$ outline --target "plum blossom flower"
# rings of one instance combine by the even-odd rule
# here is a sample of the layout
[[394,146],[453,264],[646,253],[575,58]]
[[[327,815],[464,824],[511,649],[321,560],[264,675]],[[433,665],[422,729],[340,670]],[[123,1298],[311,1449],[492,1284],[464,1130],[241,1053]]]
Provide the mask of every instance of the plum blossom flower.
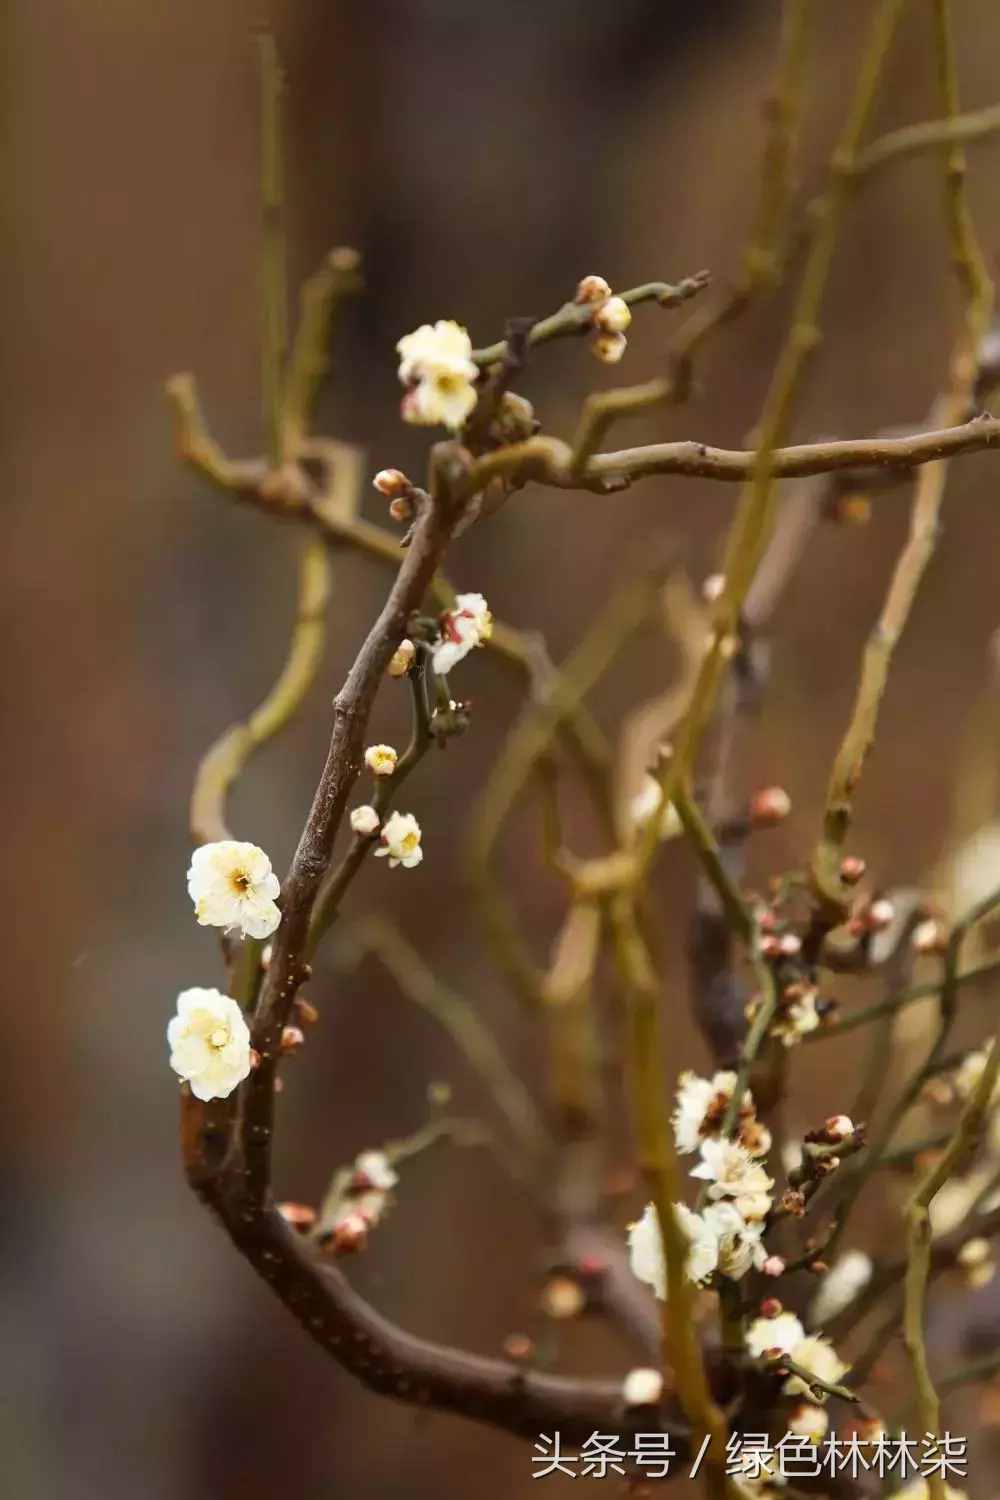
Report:
[[752,1322],[746,1332],[745,1341],[749,1351],[755,1358],[761,1358],[769,1350],[777,1350],[794,1358],[794,1350],[806,1339],[805,1330],[799,1318],[792,1312],[783,1312],[774,1317],[759,1317]]
[[227,1098],[251,1070],[250,1033],[240,1007],[235,1000],[213,988],[191,988],[180,993],[177,1002],[177,1012],[167,1026],[167,1038],[170,1049],[170,1065],[180,1078],[188,1082],[195,1097],[203,1101]]
[[388,857],[390,869],[401,865],[405,868],[415,868],[423,858],[420,826],[414,815],[394,811],[382,826],[381,837],[383,846],[375,851],[375,857]]
[[390,1190],[398,1184],[398,1175],[391,1165],[384,1151],[376,1150],[365,1150],[357,1156],[354,1163],[355,1176],[360,1185],[383,1192]]
[[[644,778],[641,789],[632,797],[629,807],[630,818],[635,827],[641,828],[660,810],[663,800],[663,789],[654,775],[647,773]],[[661,841],[666,841],[679,836],[683,831],[681,821],[673,802],[669,802],[660,817],[658,836]]]
[[396,768],[398,757],[397,751],[391,746],[384,744],[377,744],[368,747],[365,751],[364,758],[365,764],[372,773],[377,776],[389,776],[393,774]]
[[794,1409],[790,1414],[787,1421],[787,1431],[795,1435],[808,1437],[815,1443],[821,1442],[829,1427],[829,1417],[824,1409],[811,1403],[803,1403]]
[[482,593],[465,593],[458,595],[452,608],[441,617],[441,637],[434,649],[432,659],[435,672],[439,675],[446,675],[475,648],[485,643],[493,633],[493,617]]
[[[640,1218],[628,1227],[628,1248],[632,1272],[637,1279],[650,1286],[658,1299],[665,1300],[667,1293],[666,1263],[656,1210],[653,1204],[649,1202]],[[702,1274],[711,1274],[712,1266]]]
[[240,929],[243,935],[258,939],[269,937],[280,924],[281,913],[275,902],[281,888],[267,855],[255,844],[233,840],[224,840],[203,845],[194,851],[187,877],[187,886],[199,924],[221,927],[227,930]]
[[350,826],[354,832],[364,836],[370,836],[379,828],[380,822],[378,813],[373,806],[366,804],[353,808],[350,814]]
[[810,1311],[810,1321],[815,1324],[823,1325],[846,1307],[871,1279],[873,1264],[871,1258],[861,1250],[850,1250],[840,1257],[823,1280],[813,1301]]
[[673,1121],[677,1149],[682,1155],[698,1150],[704,1137],[712,1128],[713,1123],[718,1124],[731,1098],[736,1082],[736,1073],[729,1071],[716,1073],[712,1079],[703,1078],[686,1069],[679,1077]]
[[[828,1384],[837,1384],[850,1367],[841,1360],[829,1340],[817,1335],[805,1337],[798,1343],[789,1352],[796,1365],[809,1375]],[[815,1399],[822,1399],[823,1394],[798,1375],[792,1374],[782,1388],[787,1395],[808,1395]]]
[[781,1038],[783,1045],[787,1048],[797,1045],[806,1034],[817,1029],[822,1022],[817,1006],[818,991],[812,986],[803,987],[802,993],[794,995],[788,1003],[782,1005],[771,1028],[772,1034]]
[[396,347],[400,355],[399,379],[408,388],[401,407],[404,420],[419,425],[445,425],[454,431],[462,425],[476,404],[477,395],[474,383],[479,369],[471,358],[471,343],[467,331],[454,321],[440,320],[434,325],[426,324],[399,340]]
[[690,1176],[709,1182],[708,1193],[711,1199],[729,1198],[733,1200],[741,1216],[748,1221],[763,1219],[770,1210],[773,1182],[762,1165],[754,1161],[747,1150],[736,1141],[710,1138],[701,1142],[701,1160]]

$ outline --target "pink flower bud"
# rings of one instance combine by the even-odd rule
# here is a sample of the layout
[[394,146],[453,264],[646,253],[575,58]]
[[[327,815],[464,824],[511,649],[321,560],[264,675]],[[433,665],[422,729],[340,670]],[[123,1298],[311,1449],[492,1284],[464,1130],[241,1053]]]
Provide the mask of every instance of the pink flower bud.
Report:
[[791,801],[789,795],[783,788],[775,786],[759,790],[750,798],[749,817],[752,827],[760,829],[775,826],[787,818],[791,810]]

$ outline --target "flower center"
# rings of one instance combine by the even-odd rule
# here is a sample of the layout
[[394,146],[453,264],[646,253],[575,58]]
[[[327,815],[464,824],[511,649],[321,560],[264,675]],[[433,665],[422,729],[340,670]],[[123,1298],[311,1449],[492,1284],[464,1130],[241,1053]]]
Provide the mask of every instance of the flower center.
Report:
[[229,1040],[229,1032],[227,1027],[221,1026],[211,1032],[208,1038],[209,1045],[218,1050],[220,1050],[226,1046]]
[[401,842],[401,848],[407,854],[412,852],[417,846],[419,842],[419,838],[417,834],[410,832],[405,835]]
[[250,878],[246,872],[242,870],[237,870],[232,873],[230,879],[232,885],[238,894],[244,894],[249,890],[251,883]]

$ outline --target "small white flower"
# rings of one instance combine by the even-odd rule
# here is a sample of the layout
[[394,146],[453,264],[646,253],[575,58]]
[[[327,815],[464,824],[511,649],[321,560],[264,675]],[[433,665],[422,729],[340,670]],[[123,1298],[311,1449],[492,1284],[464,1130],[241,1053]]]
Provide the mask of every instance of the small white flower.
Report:
[[187,886],[199,924],[215,926],[230,930],[239,928],[244,936],[260,939],[268,937],[280,925],[281,913],[275,902],[281,888],[267,855],[255,844],[233,840],[224,840],[203,845],[194,851],[187,877]]
[[398,1175],[391,1165],[385,1153],[379,1150],[369,1150],[361,1153],[356,1157],[354,1165],[355,1172],[370,1188],[385,1192],[393,1188],[398,1182]]
[[398,757],[396,750],[391,745],[377,744],[368,747],[365,751],[364,760],[367,767],[375,776],[389,776],[393,774],[396,768]]
[[381,837],[383,846],[375,851],[375,857],[388,857],[390,869],[400,864],[405,868],[415,868],[423,858],[420,827],[415,815],[394,811],[382,827]]
[[[657,779],[652,774],[646,773],[641,789],[631,800],[629,807],[629,813],[633,825],[638,828],[643,827],[661,808],[663,800],[663,790]],[[682,834],[684,829],[674,803],[670,801],[661,816],[658,835],[661,841],[668,841]]]
[[[802,1370],[827,1384],[837,1384],[850,1367],[840,1359],[829,1340],[817,1335],[805,1337],[789,1351],[791,1357]],[[799,1376],[792,1374],[782,1388],[787,1395],[810,1395],[816,1400],[823,1395]]]
[[821,1019],[816,1004],[818,992],[814,987],[808,987],[803,994],[781,1008],[771,1028],[772,1034],[781,1038],[785,1047],[790,1048],[798,1044],[802,1037],[820,1027]]
[[379,828],[380,822],[379,815],[373,806],[365,804],[354,808],[350,814],[350,825],[353,831],[361,835],[370,836]]
[[767,1259],[767,1252],[762,1242],[762,1224],[745,1221],[736,1205],[727,1201],[707,1205],[701,1216],[708,1230],[717,1238],[718,1271],[729,1279],[737,1280],[743,1277],[750,1268],[763,1269]]
[[388,665],[388,674],[393,677],[402,677],[410,670],[416,655],[416,648],[412,640],[404,639],[397,648]]
[[625,1405],[630,1407],[654,1405],[659,1401],[663,1391],[663,1378],[660,1372],[651,1368],[637,1368],[630,1371],[625,1378],[622,1385],[622,1395]]
[[686,1069],[679,1077],[673,1121],[677,1149],[682,1155],[698,1150],[706,1133],[720,1123],[736,1084],[736,1073],[729,1071],[716,1073],[712,1079],[705,1079]]
[[403,402],[403,416],[406,421],[420,425],[444,424],[453,430],[460,427],[476,404],[477,396],[474,383],[479,371],[471,357],[471,342],[466,330],[453,321],[442,320],[433,325],[426,324],[399,340],[396,347],[400,355],[399,378],[409,388]]
[[708,1194],[713,1199],[732,1198],[744,1220],[762,1219],[771,1207],[770,1191],[774,1184],[762,1165],[756,1162],[743,1147],[734,1141],[710,1138],[701,1142],[701,1160],[691,1173],[691,1177],[709,1182]]
[[851,1250],[841,1256],[824,1278],[813,1301],[810,1311],[810,1322],[822,1325],[838,1314],[868,1284],[874,1267],[871,1258],[861,1250]]
[[802,1403],[791,1412],[787,1420],[787,1429],[789,1433],[807,1437],[815,1443],[821,1442],[829,1427],[829,1417],[822,1407],[808,1403]]
[[[685,1274],[690,1281],[700,1285],[708,1280],[717,1267],[719,1258],[719,1237],[717,1229],[706,1216],[693,1211],[682,1203],[678,1202],[673,1205],[678,1224],[690,1244],[685,1264]],[[659,1226],[654,1213],[654,1221],[658,1234]]]
[[650,1203],[646,1207],[641,1218],[628,1226],[628,1248],[632,1272],[637,1279],[650,1286],[658,1299],[665,1300],[667,1293],[666,1264],[657,1215],[654,1205]]
[[594,326],[604,334],[625,334],[632,321],[632,315],[628,304],[619,296],[611,296],[598,307],[594,315]]
[[241,1009],[235,1000],[214,988],[191,988],[178,995],[176,1014],[167,1025],[167,1040],[171,1049],[170,1065],[180,1078],[188,1082],[195,1097],[203,1101],[227,1098],[251,1070],[250,1034]]
[[475,648],[484,644],[492,636],[493,620],[487,602],[481,593],[465,593],[457,596],[453,607],[441,617],[441,637],[433,652],[433,668],[438,675],[446,675]]
[[746,1333],[745,1339],[748,1350],[755,1358],[761,1358],[767,1351],[775,1349],[794,1358],[794,1351],[805,1339],[805,1331],[799,1318],[794,1313],[784,1312],[772,1318],[759,1317],[752,1322]]

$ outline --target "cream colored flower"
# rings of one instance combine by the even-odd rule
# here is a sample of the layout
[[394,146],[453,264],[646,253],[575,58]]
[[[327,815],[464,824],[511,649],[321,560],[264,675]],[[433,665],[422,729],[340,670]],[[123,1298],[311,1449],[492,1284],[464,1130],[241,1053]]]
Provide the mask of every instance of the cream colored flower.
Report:
[[658,1370],[651,1368],[637,1368],[629,1371],[622,1384],[622,1395],[625,1405],[629,1407],[655,1405],[661,1398],[663,1391],[663,1377]]
[[829,1418],[823,1407],[808,1403],[802,1403],[789,1414],[787,1421],[787,1431],[798,1436],[805,1436],[815,1443],[821,1442],[829,1427]]
[[[689,1248],[685,1263],[685,1274],[690,1281],[700,1285],[708,1280],[718,1265],[719,1251],[719,1236],[716,1228],[707,1217],[692,1210],[678,1201],[673,1207],[678,1224],[688,1241]],[[659,1227],[654,1215],[657,1231]]]
[[632,315],[628,304],[619,296],[611,296],[598,307],[594,315],[594,326],[605,334],[625,334],[632,321]]
[[790,1048],[798,1044],[804,1035],[817,1029],[822,1024],[816,1003],[819,991],[809,986],[800,997],[781,1007],[771,1027],[772,1034],[781,1038],[784,1046]]
[[402,864],[403,868],[413,868],[421,862],[423,855],[421,844],[421,830],[417,820],[412,814],[396,812],[391,814],[382,827],[381,836],[383,846],[375,851],[375,857],[388,857],[390,869]]
[[396,768],[398,757],[397,752],[392,746],[384,744],[377,744],[368,747],[365,751],[364,760],[367,767],[375,776],[389,776],[393,774]]
[[383,1192],[388,1191],[398,1184],[398,1175],[391,1165],[385,1153],[379,1150],[369,1150],[360,1153],[355,1159],[354,1166],[356,1176],[363,1179],[365,1184],[369,1187]]
[[665,1300],[667,1293],[666,1265],[662,1240],[655,1206],[651,1203],[646,1206],[641,1217],[628,1226],[627,1237],[631,1269],[636,1278],[651,1287],[658,1299]]
[[243,935],[259,939],[267,938],[280,924],[281,914],[275,902],[281,888],[266,854],[255,844],[233,840],[225,840],[202,845],[194,851],[187,877],[187,885],[199,924],[215,926],[228,930],[240,929]]
[[350,826],[354,832],[364,836],[371,836],[379,827],[380,821],[378,813],[373,806],[365,804],[354,808],[350,814]]
[[718,1271],[728,1279],[735,1280],[742,1278],[751,1267],[762,1269],[767,1259],[767,1252],[762,1241],[762,1225],[758,1222],[746,1222],[733,1202],[724,1201],[707,1205],[701,1216],[708,1231],[715,1235],[717,1246]]
[[870,1257],[860,1250],[851,1250],[841,1256],[824,1278],[818,1289],[810,1310],[810,1321],[815,1324],[823,1325],[846,1307],[871,1279],[873,1263]]
[[960,917],[989,896],[1000,884],[1000,821],[996,821],[979,829],[960,846],[952,859],[950,903],[954,916]]
[[[849,1368],[839,1357],[829,1341],[821,1336],[806,1336],[789,1352],[796,1365],[809,1374],[829,1385],[838,1383]],[[783,1389],[787,1395],[808,1395],[815,1399],[821,1398],[822,1393],[812,1387],[798,1375],[792,1374],[785,1383]]]
[[[642,828],[661,808],[663,800],[663,790],[657,779],[651,774],[647,773],[644,777],[641,789],[632,797],[629,807],[629,813],[633,827]],[[673,802],[669,802],[666,809],[661,815],[658,836],[661,841],[668,841],[683,834],[683,826]]]
[[731,1198],[742,1217],[748,1221],[760,1219],[766,1216],[771,1206],[770,1191],[774,1184],[762,1165],[756,1162],[743,1147],[734,1141],[710,1138],[701,1142],[701,1160],[690,1176],[709,1182],[708,1194],[712,1199]]
[[686,1069],[679,1077],[676,1098],[676,1105],[672,1120],[678,1153],[685,1154],[698,1150],[705,1135],[718,1126],[732,1096],[736,1081],[736,1073],[729,1071],[716,1073],[711,1080],[701,1077]]
[[453,430],[461,426],[476,404],[477,396],[474,382],[480,372],[471,357],[471,342],[466,330],[453,321],[442,320],[433,325],[426,324],[398,341],[397,348],[400,355],[399,378],[408,388],[401,410],[405,421],[421,425],[445,425]]
[[170,1049],[170,1065],[180,1078],[188,1082],[195,1097],[203,1101],[227,1098],[251,1070],[250,1034],[241,1009],[235,1000],[214,988],[191,988],[178,995],[176,1014],[167,1025],[167,1038]]
[[390,676],[398,678],[404,676],[410,669],[415,659],[416,653],[416,648],[412,640],[404,639],[397,648],[390,661],[387,669]]
[[795,1313],[783,1312],[772,1318],[759,1317],[752,1322],[746,1332],[745,1340],[748,1349],[754,1357],[761,1358],[767,1351],[777,1350],[794,1358],[794,1351],[806,1337],[803,1325]]
[[457,596],[453,607],[441,617],[441,637],[434,649],[432,659],[435,672],[439,675],[446,675],[475,648],[484,644],[493,634],[493,617],[482,593],[465,593]]

